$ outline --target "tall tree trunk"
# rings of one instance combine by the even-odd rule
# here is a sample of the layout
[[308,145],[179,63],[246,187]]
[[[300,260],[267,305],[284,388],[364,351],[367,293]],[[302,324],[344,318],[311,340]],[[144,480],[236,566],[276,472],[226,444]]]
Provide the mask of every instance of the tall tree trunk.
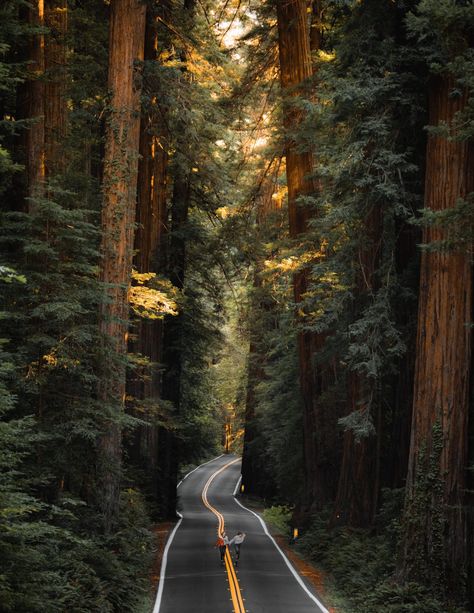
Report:
[[[191,160],[192,153],[187,133],[187,126],[183,120],[176,136],[176,153],[174,162],[173,189],[171,212],[171,229],[168,258],[168,276],[173,285],[179,289],[184,291],[186,270],[186,242],[185,231],[190,206],[192,165]],[[163,360],[166,367],[163,377],[163,398],[171,402],[175,408],[175,416],[179,419],[181,398],[182,360],[183,342],[182,333],[184,312],[181,308],[177,316],[165,318],[163,341],[164,349]],[[175,431],[171,429],[160,429],[159,456],[161,479],[160,487],[162,494],[164,516],[174,517],[176,508],[176,491],[178,468],[181,460]],[[183,21],[188,32],[193,30],[196,0],[185,0],[183,6]],[[187,70],[188,57],[184,48],[180,55],[182,63],[181,69],[185,79],[189,82],[191,77]]]
[[44,42],[44,15],[45,11],[44,0],[33,0],[30,4],[21,8],[22,18],[31,26],[39,30],[29,35],[26,52],[28,78],[18,89],[18,108],[20,118],[32,121],[26,130],[20,144],[22,150],[25,167],[26,183],[26,195],[29,199],[24,208],[30,211],[34,208],[34,200],[31,199],[42,194],[45,176],[45,130],[44,117],[45,113],[44,84],[45,61]]
[[67,0],[45,0],[45,7],[44,22],[49,31],[45,38],[45,80],[44,87],[45,103],[44,108],[45,116],[44,121],[45,137],[45,174],[47,178],[64,169],[64,143],[67,128],[66,73],[67,51],[65,38],[67,31]]
[[99,398],[104,406],[104,412],[107,417],[104,432],[100,440],[99,476],[99,503],[102,508],[105,529],[109,531],[118,512],[120,484],[121,452],[121,437],[120,418],[125,398],[125,358],[127,349],[128,311],[128,292],[133,254],[138,155],[140,128],[140,83],[135,64],[144,58],[145,6],[140,0],[115,0],[111,3],[108,86],[111,93],[110,114],[108,118],[104,164],[101,260],[100,278],[104,285],[105,294],[100,313],[100,329],[106,344],[102,358],[103,370],[99,388]]
[[[311,11],[310,34],[310,50],[313,56],[321,49],[322,43],[322,26],[321,22],[322,16],[322,0],[311,0]],[[315,57],[312,57],[313,63],[313,72],[317,69],[315,61]]]
[[[60,157],[56,155],[53,163],[52,131],[56,130],[55,142],[59,144],[59,139],[64,137],[65,131],[57,129],[60,124],[65,126],[67,113],[65,95],[59,96],[57,92],[64,90],[66,58],[64,42],[67,27],[66,14],[66,0],[61,0],[61,20],[55,18],[57,1],[53,0],[39,0],[22,8],[20,14],[36,32],[30,34],[26,52],[28,63],[28,78],[18,91],[18,109],[20,118],[30,120],[30,124],[21,138],[21,145],[24,150],[23,161],[25,165],[26,184],[21,187],[22,197],[26,199],[24,209],[33,215],[39,198],[44,197],[45,181],[52,172]],[[42,390],[38,393],[37,416],[42,417],[44,400]],[[63,70],[55,74],[54,81],[50,69],[54,62],[61,64]]]
[[[337,417],[317,400],[328,383],[322,369],[314,365],[314,356],[324,347],[325,335],[301,330],[298,339],[300,374],[300,383],[304,408],[304,452],[306,473],[305,478],[305,507],[320,508],[335,496],[334,487],[337,476],[335,464],[332,460]],[[291,102],[293,97],[301,94],[303,84],[313,73],[309,41],[307,5],[306,0],[277,0],[277,11],[279,47],[280,77],[283,94],[288,97],[284,109],[284,126],[288,135],[296,129],[302,118],[301,112]],[[288,192],[289,224],[290,237],[296,239],[306,231],[310,214],[308,207],[299,206],[298,199],[303,196],[316,193],[319,186],[309,177],[313,171],[313,152],[299,150],[292,138],[287,136],[285,151]],[[294,275],[294,294],[296,303],[301,304],[308,289],[309,273],[306,268]],[[301,307],[298,311],[300,319],[304,320]]]
[[19,89],[18,103],[20,118],[32,120],[23,137],[24,159],[26,170],[26,194],[30,199],[26,208],[34,211],[35,199],[43,194],[45,181],[64,167],[64,140],[66,135],[67,115],[66,88],[66,65],[67,59],[65,38],[67,31],[67,0],[38,0],[23,8],[23,16],[31,26],[39,30],[30,36],[27,53],[29,78]]
[[[171,216],[171,233],[169,247],[169,268],[168,273],[171,283],[180,290],[184,289],[186,269],[186,240],[184,234],[188,218],[190,199],[190,172],[186,169],[177,166],[175,170]],[[163,376],[163,397],[172,403],[177,417],[180,412],[183,340],[182,336],[183,312],[181,308],[177,316],[165,318],[163,343],[164,347],[164,355],[163,360],[166,366],[166,370]],[[180,461],[175,431],[167,429],[160,429],[159,453],[161,478],[161,495],[164,515],[171,517],[175,516],[176,502],[176,490],[178,467]]]
[[[415,305],[408,301],[404,300],[397,310],[397,316],[399,328],[404,329],[406,336],[406,353],[399,361],[397,367],[398,372],[388,386],[393,392],[392,400],[388,403],[393,407],[390,421],[390,429],[387,443],[383,450],[383,463],[381,487],[394,488],[401,488],[405,486],[408,467],[411,422],[413,401],[413,390],[415,359],[416,335]],[[417,246],[421,240],[421,231],[410,224],[403,222],[397,233],[398,237],[396,251],[397,275],[406,275],[408,271],[419,258],[419,253]],[[415,281],[411,282],[415,288]]]
[[[467,489],[466,493],[467,519],[467,565],[467,577],[466,581],[467,589],[467,600],[472,610],[474,610],[474,471],[469,469],[466,483]],[[469,420],[468,445],[468,466],[474,466],[474,420],[471,416]],[[474,377],[471,376],[470,395],[470,407],[474,400]],[[471,352],[471,374],[474,364],[474,352]],[[474,308],[472,315],[474,320]]]
[[[264,311],[269,311],[272,307],[262,284],[263,260],[261,256],[255,263],[253,290],[252,310],[257,313],[256,322],[251,326],[248,365],[248,375],[245,411],[245,421],[242,463],[242,480],[246,493],[265,497],[270,493],[271,485],[268,481],[264,462],[261,458],[261,451],[255,448],[259,436],[259,432],[255,410],[256,401],[255,394],[255,388],[257,384],[265,379],[264,363],[265,359],[265,353],[262,349],[262,341],[265,331],[262,327],[262,321],[258,314]],[[273,198],[280,172],[281,159],[265,172],[260,185],[260,194],[257,200],[257,232],[262,238],[268,236],[269,216],[281,207],[281,199]]]
[[[168,137],[165,132],[158,101],[152,96],[148,112],[142,117],[140,135],[140,155],[138,173],[137,228],[135,240],[135,248],[136,254],[134,264],[139,273],[153,272],[158,273],[165,273],[163,255],[166,232],[167,207]],[[130,382],[129,386],[131,395],[138,399],[156,404],[161,395],[161,367],[163,348],[163,320],[150,321],[141,319],[137,324],[136,339],[131,344],[132,350],[148,358],[151,364],[136,380]],[[145,488],[155,503],[159,501],[159,472],[158,453],[159,427],[153,424],[153,416],[147,425],[138,427],[134,434],[134,443],[132,453],[136,462],[140,465],[147,477]],[[157,62],[159,45],[156,18],[148,10],[145,49],[145,59],[151,62]],[[149,83],[150,88],[153,92],[153,83]]]
[[[460,252],[438,249],[422,253],[415,374],[413,414],[401,566],[401,575],[408,580],[420,579],[432,585],[435,590],[446,589],[452,593],[462,593],[463,572],[466,567],[466,534],[465,497],[469,385],[471,353],[472,273],[470,257]],[[427,147],[425,208],[437,211],[453,208],[458,200],[473,190],[471,144],[437,134],[430,134]],[[466,106],[467,92],[453,94],[458,88],[452,79],[446,76],[434,77],[429,89],[430,126],[451,125],[456,113]],[[446,237],[446,230],[436,226],[427,226],[423,233],[423,243],[428,244]]]
[[[302,84],[313,75],[308,33],[306,3],[304,0],[277,0],[277,11],[279,46],[280,78],[283,94],[290,97],[295,97],[302,93]],[[285,149],[288,192],[289,220],[290,236],[294,238],[306,231],[308,220],[310,216],[307,208],[301,207],[297,204],[298,197],[316,192],[315,182],[308,177],[313,171],[313,154],[309,151],[300,151],[293,140],[288,140]],[[287,132],[295,131],[302,118],[301,113],[287,99],[284,114],[284,127]]]

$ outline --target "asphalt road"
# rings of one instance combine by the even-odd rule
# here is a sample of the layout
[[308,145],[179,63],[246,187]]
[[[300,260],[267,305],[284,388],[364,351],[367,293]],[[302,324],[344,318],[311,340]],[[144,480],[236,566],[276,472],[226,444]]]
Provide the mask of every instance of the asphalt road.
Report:
[[[234,498],[233,493],[240,475],[240,460],[229,466],[212,478],[215,473],[234,460],[236,456],[225,455],[202,466],[190,474],[179,486],[179,510],[183,518],[175,533],[163,562],[165,576],[155,606],[154,613],[244,613],[243,604],[247,613],[327,613],[311,586],[301,579],[313,597],[304,590],[290,570],[270,538],[265,534],[263,526],[255,515],[239,506]],[[217,538],[218,518],[215,513],[222,515],[227,533],[231,537],[239,530],[246,533],[238,568],[229,562],[225,567],[221,566],[218,550],[213,547]],[[205,506],[201,495],[207,484],[207,502],[214,512]],[[235,588],[237,578],[239,588]]]

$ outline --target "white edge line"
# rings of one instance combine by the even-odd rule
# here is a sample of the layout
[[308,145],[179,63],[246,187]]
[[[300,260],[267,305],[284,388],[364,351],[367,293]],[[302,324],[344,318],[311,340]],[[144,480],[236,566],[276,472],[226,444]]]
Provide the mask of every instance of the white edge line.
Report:
[[165,547],[161,565],[158,591],[153,611],[153,613],[158,613],[160,609],[161,605],[162,595],[163,594],[165,577],[167,561],[168,552],[173,540],[176,533],[182,521],[183,517],[178,511],[177,513],[180,517],[180,518],[169,537],[167,543]]
[[[169,550],[175,535],[183,520],[183,516],[178,510],[176,512],[180,519],[169,536],[165,547],[161,564],[159,584],[157,595],[154,606],[153,613],[159,613],[164,587],[168,552]],[[201,467],[209,463],[222,457],[223,457],[224,453],[200,465],[185,475],[181,481],[177,485],[177,489],[186,478]]]
[[258,514],[251,510],[246,507],[242,504],[234,497],[235,502],[241,507],[245,510],[254,515],[260,522],[263,528],[265,533],[272,542],[284,560],[287,566],[299,584],[306,593],[317,605],[320,609],[322,613],[330,613],[318,599],[310,592],[297,572],[291,563],[277,543],[269,532],[267,527],[264,521]]
[[240,487],[242,480],[242,475],[240,475],[240,476],[235,487],[233,494],[234,498],[236,496]]

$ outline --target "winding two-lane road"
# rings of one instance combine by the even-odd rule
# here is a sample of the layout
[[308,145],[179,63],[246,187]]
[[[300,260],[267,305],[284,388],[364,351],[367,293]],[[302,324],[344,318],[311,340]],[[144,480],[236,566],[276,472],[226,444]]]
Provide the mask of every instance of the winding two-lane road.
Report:
[[[240,506],[233,495],[240,473],[240,462],[236,456],[225,455],[218,458],[200,467],[188,475],[179,487],[179,510],[183,517],[167,546],[154,613],[329,613],[311,587],[301,576],[297,578],[267,533],[256,515]],[[239,567],[235,568],[228,556],[226,567],[221,567],[218,552],[214,547],[220,518],[224,520],[227,533],[232,537],[239,529],[248,535],[242,547]]]

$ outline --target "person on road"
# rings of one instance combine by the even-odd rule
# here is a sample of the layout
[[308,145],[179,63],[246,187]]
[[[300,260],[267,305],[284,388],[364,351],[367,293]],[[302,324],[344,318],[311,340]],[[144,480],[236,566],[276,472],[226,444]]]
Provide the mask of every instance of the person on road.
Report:
[[234,537],[231,540],[229,544],[233,544],[234,546],[235,556],[237,561],[239,560],[240,556],[240,548],[245,539],[246,535],[246,534],[240,531],[238,531]]
[[215,547],[218,547],[220,552],[220,558],[222,563],[224,562],[225,554],[227,546],[230,544],[229,539],[225,531],[223,531],[221,535],[219,535],[215,545]]

